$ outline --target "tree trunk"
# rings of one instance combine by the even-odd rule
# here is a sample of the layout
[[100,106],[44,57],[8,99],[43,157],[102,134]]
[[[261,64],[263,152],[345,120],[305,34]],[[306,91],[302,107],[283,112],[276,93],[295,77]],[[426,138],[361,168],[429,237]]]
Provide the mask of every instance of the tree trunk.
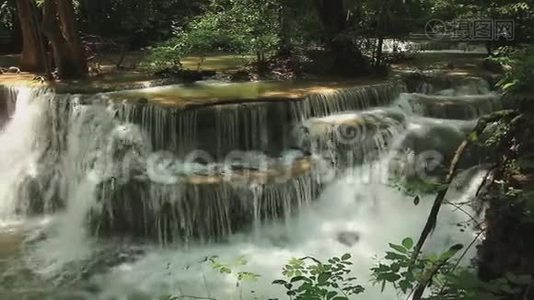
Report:
[[21,69],[25,71],[31,71],[36,72],[45,70],[45,63],[44,58],[40,50],[41,50],[43,46],[40,41],[38,32],[39,28],[35,18],[32,0],[16,0],[18,16],[19,17],[23,40],[23,46],[21,56]]
[[382,60],[383,50],[382,52],[384,37],[386,31],[387,15],[387,7],[389,7],[389,4],[387,0],[381,2],[381,7],[379,11],[377,19],[378,23],[377,24],[377,28],[378,44],[376,49],[375,64],[375,69],[379,70]]
[[382,61],[382,57],[383,51],[382,52],[384,37],[382,33],[380,33],[378,38],[378,42],[376,50],[375,64],[375,68],[378,69],[380,66]]
[[281,0],[280,4],[279,13],[279,18],[280,26],[279,37],[278,56],[283,57],[290,57],[292,53],[291,32],[290,20],[291,16],[291,11],[292,9],[288,0]]
[[75,13],[73,5],[72,0],[56,0],[60,24],[63,34],[69,45],[69,47],[76,61],[80,74],[87,73],[87,62],[83,45],[80,38],[76,21]]
[[63,79],[69,79],[82,77],[86,75],[88,71],[87,67],[87,63],[83,48],[77,29],[73,6],[71,0],[45,0],[43,8],[43,21],[42,28],[44,33],[50,41],[52,45],[53,54],[59,77]]
[[315,7],[322,25],[325,42],[327,49],[333,57],[332,69],[329,72],[346,76],[366,74],[369,73],[369,66],[367,61],[361,52],[353,42],[351,38],[346,35],[346,31],[349,25],[345,8],[343,0],[315,0]]
[[346,27],[346,17],[343,0],[316,0],[315,2],[317,11],[322,25],[326,41],[330,46],[334,43],[334,39],[338,38],[338,34],[339,35],[345,31]]

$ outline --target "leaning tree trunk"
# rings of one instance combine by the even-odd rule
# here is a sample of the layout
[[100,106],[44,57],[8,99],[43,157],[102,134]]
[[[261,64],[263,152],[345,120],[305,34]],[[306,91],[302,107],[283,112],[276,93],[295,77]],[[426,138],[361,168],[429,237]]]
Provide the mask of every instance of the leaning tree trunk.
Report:
[[51,43],[54,56],[54,60],[58,71],[58,76],[63,79],[79,78],[87,74],[87,63],[83,48],[77,29],[72,0],[45,0],[43,8],[43,21],[42,28],[44,33]]
[[25,71],[32,71],[36,72],[45,70],[45,61],[41,52],[43,45],[40,41],[38,29],[39,27],[36,21],[36,18],[34,14],[33,0],[16,0],[18,16],[19,17],[23,40],[23,47],[21,55],[21,69]]

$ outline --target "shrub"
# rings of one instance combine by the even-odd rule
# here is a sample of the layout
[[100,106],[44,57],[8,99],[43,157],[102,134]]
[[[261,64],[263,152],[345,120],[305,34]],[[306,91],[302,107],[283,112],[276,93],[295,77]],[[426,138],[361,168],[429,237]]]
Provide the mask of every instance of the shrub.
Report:
[[534,46],[530,46],[526,48],[516,50],[508,55],[503,55],[494,59],[502,64],[512,66],[506,72],[504,77],[497,85],[504,93],[513,93],[531,91],[534,89]]
[[156,47],[152,52],[148,60],[152,66],[167,65],[171,62],[180,60],[183,55],[197,55],[202,57],[210,54],[223,52],[228,53],[255,54],[259,60],[264,60],[266,55],[275,49],[278,44],[278,35],[279,25],[277,7],[274,2],[261,3],[253,0],[231,0],[227,1],[213,0],[207,11],[202,15],[192,20],[186,28],[174,28],[174,38]]

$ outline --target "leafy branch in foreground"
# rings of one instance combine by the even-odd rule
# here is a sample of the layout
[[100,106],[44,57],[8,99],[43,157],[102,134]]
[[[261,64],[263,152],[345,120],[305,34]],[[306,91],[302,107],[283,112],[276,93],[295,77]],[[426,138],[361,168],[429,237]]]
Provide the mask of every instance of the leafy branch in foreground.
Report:
[[351,272],[350,267],[353,264],[350,262],[351,254],[346,254],[341,257],[333,257],[324,263],[312,257],[306,257],[299,259],[293,258],[283,269],[284,279],[275,280],[273,284],[281,285],[287,290],[286,294],[292,299],[299,300],[348,300],[351,295],[356,295],[364,292],[364,288],[360,285],[356,283],[357,278],[350,276]]
[[411,238],[405,238],[401,244],[388,244],[392,251],[387,251],[383,261],[379,262],[375,267],[371,268],[374,284],[381,284],[383,291],[387,285],[391,285],[401,294],[406,295],[406,299],[450,300],[497,300],[509,295],[513,295],[520,291],[520,287],[529,284],[531,276],[516,276],[512,275],[488,282],[483,281],[479,279],[474,269],[470,267],[459,267],[459,263],[471,246],[466,249],[460,257],[455,258],[463,248],[462,244],[453,245],[449,250],[437,255],[421,255],[413,262],[414,243]]

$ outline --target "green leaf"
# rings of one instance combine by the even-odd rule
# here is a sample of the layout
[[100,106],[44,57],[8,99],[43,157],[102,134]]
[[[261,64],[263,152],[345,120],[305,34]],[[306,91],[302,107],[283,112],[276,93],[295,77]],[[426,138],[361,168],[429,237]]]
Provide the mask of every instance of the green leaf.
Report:
[[383,274],[383,278],[387,281],[390,282],[394,282],[400,279],[401,277],[400,275],[393,273],[386,273],[388,274]]
[[403,247],[409,250],[413,247],[414,243],[412,239],[411,238],[407,238],[402,241],[402,245],[405,246]]
[[385,259],[390,260],[402,260],[406,259],[406,257],[400,254],[393,252],[388,251],[386,254]]
[[327,282],[330,279],[331,275],[330,273],[323,273],[319,274],[319,275],[317,280],[319,284],[323,284]]
[[296,276],[294,277],[290,280],[292,283],[300,281],[308,281],[309,279],[303,276]]
[[271,283],[274,284],[284,285],[288,283],[287,282],[283,280],[275,280]]
[[345,261],[350,259],[351,258],[351,254],[347,254],[349,253],[345,254],[340,258]]
[[411,290],[412,286],[410,282],[406,280],[403,280],[399,282],[399,286],[401,289],[403,293],[406,293],[410,288]]
[[408,252],[406,248],[400,245],[389,243],[389,247],[397,251],[398,252],[405,254]]
[[335,297],[338,293],[335,291],[331,291],[327,293],[326,298],[329,300]]
[[463,247],[463,245],[461,244],[458,244],[454,245],[447,251],[440,255],[439,260],[443,260],[444,261],[448,260],[458,253]]

